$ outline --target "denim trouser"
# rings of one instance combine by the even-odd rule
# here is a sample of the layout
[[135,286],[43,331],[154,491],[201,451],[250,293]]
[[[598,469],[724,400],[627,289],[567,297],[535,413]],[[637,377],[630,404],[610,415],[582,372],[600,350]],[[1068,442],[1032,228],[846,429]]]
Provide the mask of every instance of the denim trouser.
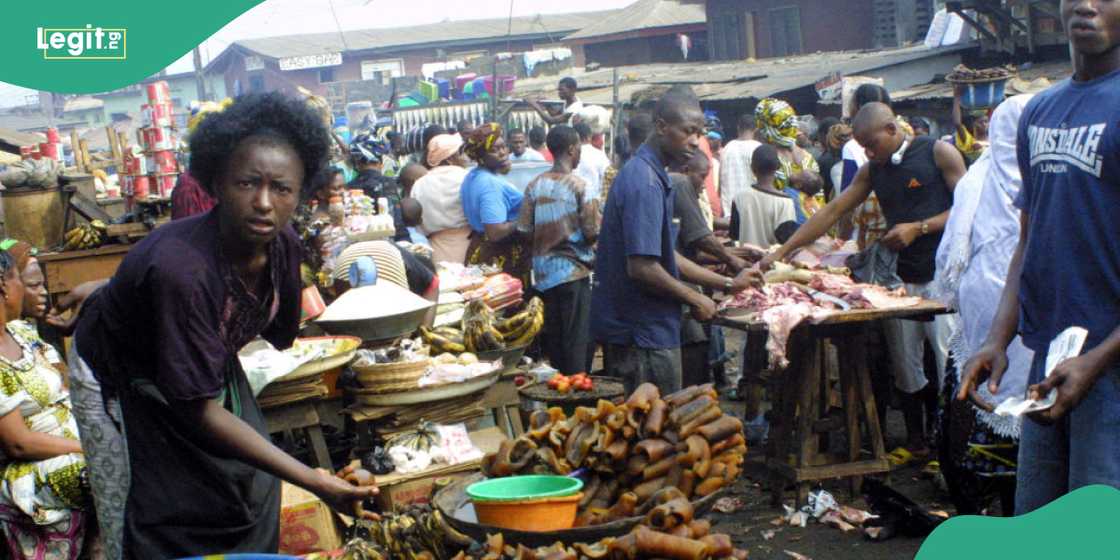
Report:
[[[1120,364],[1114,364],[1103,373],[1086,396],[1065,418],[1051,426],[1044,426],[1026,418],[1023,422],[1019,453],[1015,505],[1016,515],[1030,513],[1071,491],[1084,486],[1098,484],[1120,487]],[[1039,383],[1043,377],[1046,355],[1040,352],[1035,354],[1029,378],[1029,384]]]

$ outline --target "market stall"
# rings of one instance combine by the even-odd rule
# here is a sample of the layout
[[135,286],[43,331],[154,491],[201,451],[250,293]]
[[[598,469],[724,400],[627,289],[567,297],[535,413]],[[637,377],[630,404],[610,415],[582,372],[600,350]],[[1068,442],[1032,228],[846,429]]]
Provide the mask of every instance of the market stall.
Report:
[[[904,290],[857,282],[846,265],[854,253],[852,247],[825,238],[791,258],[792,264],[779,263],[765,275],[765,286],[748,290],[722,302],[716,324],[748,332],[749,336],[765,337],[771,375],[769,382],[774,424],[765,454],[765,465],[772,475],[772,506],[779,507],[787,484],[796,484],[796,506],[805,504],[813,484],[826,479],[850,478],[853,497],[859,494],[861,477],[890,471],[867,361],[867,337],[869,328],[876,322],[895,319],[923,321],[950,311],[939,303],[906,295]],[[843,457],[827,453],[827,438],[832,434],[845,436],[849,446]],[[748,254],[766,254],[760,248],[746,248]],[[864,453],[865,442],[871,454]]]

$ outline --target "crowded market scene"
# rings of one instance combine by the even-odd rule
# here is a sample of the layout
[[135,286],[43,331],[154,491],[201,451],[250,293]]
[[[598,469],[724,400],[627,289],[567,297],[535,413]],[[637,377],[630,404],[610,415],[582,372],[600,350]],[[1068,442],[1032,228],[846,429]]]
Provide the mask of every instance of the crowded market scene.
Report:
[[1120,2],[1109,0],[851,0],[841,1],[625,0],[563,15],[495,0],[493,18],[396,26],[368,2],[337,0],[352,30],[239,38],[178,74],[169,70],[104,95],[37,92],[36,100],[0,109],[0,319],[0,558],[31,560],[207,558],[340,560],[624,560],[936,558],[918,553],[959,516],[1012,517],[1038,512],[1083,487],[1120,484],[1120,232],[1109,210],[1120,206],[1120,137],[1115,129],[1120,96]]

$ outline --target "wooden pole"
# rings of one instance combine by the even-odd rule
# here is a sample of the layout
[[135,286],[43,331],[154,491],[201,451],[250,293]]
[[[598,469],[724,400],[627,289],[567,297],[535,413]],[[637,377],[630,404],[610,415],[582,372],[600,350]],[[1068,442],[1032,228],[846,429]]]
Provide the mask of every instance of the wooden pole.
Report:
[[200,50],[197,45],[193,50],[193,61],[197,92],[197,97],[199,102],[208,100],[205,84],[205,80],[202,72],[203,68],[202,60]]
[[88,172],[92,171],[91,159],[88,146],[88,141],[85,139],[79,139],[81,162],[81,170],[88,173]]
[[83,165],[83,159],[81,156],[81,146],[79,136],[76,129],[72,129],[70,132],[71,146],[72,153],[74,157],[74,165],[81,173],[86,171]]
[[612,74],[612,90],[613,94],[612,105],[611,133],[610,142],[606,145],[608,156],[614,157],[615,139],[620,130],[622,112],[619,101],[619,79],[618,68],[614,66]]
[[119,164],[122,162],[123,156],[120,143],[120,139],[115,129],[110,125],[106,125],[105,131],[110,148],[113,160]]

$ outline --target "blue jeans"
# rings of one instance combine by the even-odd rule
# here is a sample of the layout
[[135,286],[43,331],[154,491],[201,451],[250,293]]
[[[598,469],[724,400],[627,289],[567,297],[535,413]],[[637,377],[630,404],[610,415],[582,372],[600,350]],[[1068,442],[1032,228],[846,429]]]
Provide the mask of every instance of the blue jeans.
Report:
[[[1051,426],[1045,426],[1028,419],[1023,420],[1018,462],[1015,514],[1020,515],[1036,510],[1071,491],[1087,485],[1102,484],[1120,488],[1120,364],[1114,364],[1103,373],[1083,400],[1062,420]],[[1039,383],[1043,377],[1046,357],[1045,353],[1035,353],[1028,383]]]

